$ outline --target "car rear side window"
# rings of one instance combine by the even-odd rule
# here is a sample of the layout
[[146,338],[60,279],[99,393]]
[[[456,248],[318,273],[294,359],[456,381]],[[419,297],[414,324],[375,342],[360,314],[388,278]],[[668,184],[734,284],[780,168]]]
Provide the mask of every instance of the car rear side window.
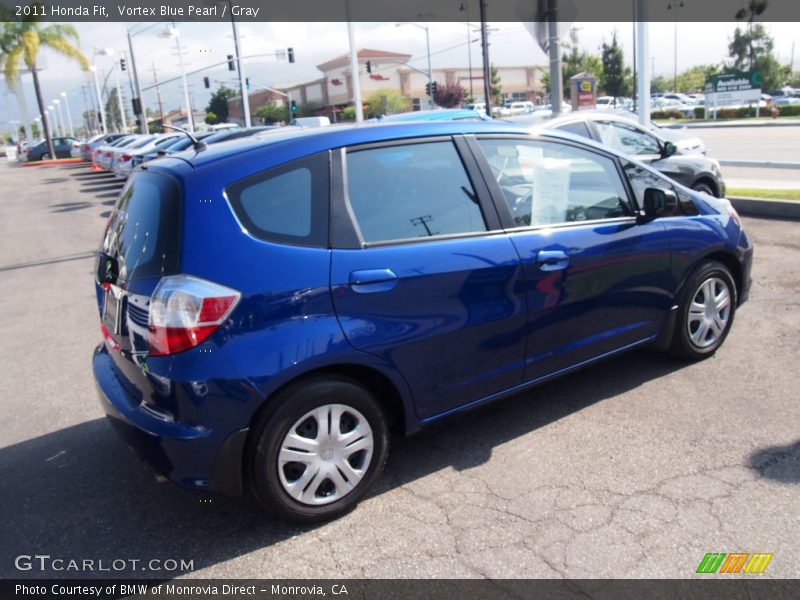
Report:
[[118,200],[110,220],[103,246],[104,252],[116,260],[120,280],[130,280],[174,274],[179,270],[179,241],[180,187],[175,180],[164,174],[142,172],[134,175]]
[[475,192],[456,149],[451,141],[421,143],[348,151],[346,166],[348,198],[364,242],[370,243],[487,231],[487,227]]
[[586,124],[582,121],[575,121],[563,124],[556,127],[556,129],[562,130],[567,132],[587,138],[591,139],[591,136],[589,132]]
[[242,225],[255,237],[273,242],[307,246],[327,246],[329,181],[329,162],[328,153],[324,152],[287,163],[235,183],[225,189],[234,212]]

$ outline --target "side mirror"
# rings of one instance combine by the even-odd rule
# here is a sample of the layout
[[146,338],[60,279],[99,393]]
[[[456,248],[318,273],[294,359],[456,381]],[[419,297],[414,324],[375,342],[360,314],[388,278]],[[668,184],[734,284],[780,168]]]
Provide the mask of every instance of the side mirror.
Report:
[[673,214],[678,204],[678,200],[674,191],[657,188],[647,188],[644,193],[644,199],[643,214],[640,218],[640,221],[645,222],[667,215]]
[[663,146],[662,151],[662,156],[665,158],[669,157],[677,153],[677,147],[674,143],[670,141],[666,141]]

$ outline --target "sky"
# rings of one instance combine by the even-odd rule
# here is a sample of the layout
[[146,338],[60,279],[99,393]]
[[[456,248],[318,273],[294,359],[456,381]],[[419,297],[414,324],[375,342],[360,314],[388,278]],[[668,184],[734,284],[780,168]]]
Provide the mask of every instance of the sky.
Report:
[[[321,74],[314,66],[349,51],[346,23],[247,23],[238,25],[243,55],[274,54],[248,60],[246,70],[253,83],[269,87],[318,78]],[[727,46],[736,25],[732,23],[677,23],[677,72],[697,64],[719,63],[727,57]],[[178,23],[187,72],[227,59],[233,52],[232,28],[226,23]],[[412,54],[411,65],[424,69],[426,64],[426,34],[422,29],[390,23],[358,23],[355,28],[357,46]],[[432,67],[467,67],[467,40],[470,33],[473,67],[480,68],[481,53],[477,23],[470,27],[465,23],[429,23]],[[167,25],[157,24],[132,37],[142,87],[153,83],[153,66],[160,81],[179,75],[175,41],[162,35]],[[490,23],[490,59],[497,66],[528,65],[547,65],[547,59],[522,23]],[[78,123],[85,108],[82,87],[90,81],[77,65],[45,49],[42,53],[41,79],[46,102],[67,92],[73,122]],[[94,47],[115,49],[115,57],[96,55],[97,71],[106,75],[121,51],[127,52],[126,29],[131,23],[77,23],[81,49],[91,60]],[[632,23],[575,23],[582,49],[599,53],[603,41],[609,41],[615,29],[629,65],[632,58]],[[673,23],[655,23],[649,27],[651,62],[655,75],[671,76],[674,70],[676,29]],[[205,108],[211,92],[221,82],[235,88],[234,74],[223,65],[188,77],[192,105]],[[766,23],[767,29],[774,36],[776,54],[782,63],[789,63],[795,45],[795,70],[800,69],[800,30],[797,23]],[[5,129],[9,120],[19,120],[17,99],[0,81],[0,128]],[[182,104],[182,89],[179,80],[160,87],[165,112]],[[38,114],[29,74],[24,83],[30,115]],[[275,51],[293,47],[297,62],[291,64],[274,56]],[[155,90],[144,91],[145,106],[157,108]],[[204,89],[203,75],[211,77],[212,90]],[[122,73],[122,83],[128,86],[128,73]],[[107,80],[113,87],[114,73]],[[151,24],[143,24],[137,28],[143,30]],[[122,93],[129,99],[129,90]]]

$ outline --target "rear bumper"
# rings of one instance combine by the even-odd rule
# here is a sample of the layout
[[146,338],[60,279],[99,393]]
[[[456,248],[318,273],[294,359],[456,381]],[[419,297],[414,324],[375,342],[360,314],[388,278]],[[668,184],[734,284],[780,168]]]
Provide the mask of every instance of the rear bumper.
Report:
[[219,431],[175,421],[157,413],[132,396],[119,379],[118,370],[105,344],[101,343],[92,354],[93,371],[100,401],[107,418],[116,431],[141,459],[157,472],[177,484],[193,489],[217,492],[233,496],[242,495],[242,455],[248,429],[229,432]]

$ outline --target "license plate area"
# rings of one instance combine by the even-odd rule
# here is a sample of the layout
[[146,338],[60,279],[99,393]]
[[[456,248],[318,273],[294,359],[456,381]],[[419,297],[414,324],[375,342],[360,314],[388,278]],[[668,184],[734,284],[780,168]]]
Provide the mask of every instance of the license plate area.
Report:
[[126,297],[122,291],[115,292],[113,286],[105,291],[103,314],[103,323],[108,331],[116,338],[126,335],[125,319]]

